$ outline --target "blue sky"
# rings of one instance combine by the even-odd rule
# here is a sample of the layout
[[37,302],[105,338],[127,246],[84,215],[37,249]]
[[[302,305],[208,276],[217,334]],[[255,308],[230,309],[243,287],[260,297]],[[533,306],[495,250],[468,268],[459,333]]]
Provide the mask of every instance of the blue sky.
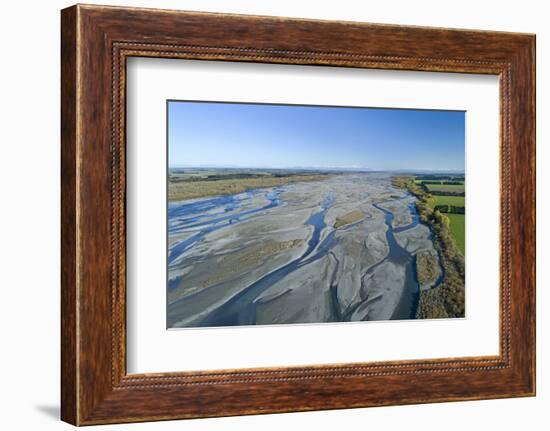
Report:
[[411,169],[428,170],[464,170],[465,154],[465,113],[461,111],[412,110],[394,109],[329,107],[289,105],[247,104],[168,101],[168,138],[170,167],[189,166],[217,166],[273,168],[305,167],[320,168],[365,168],[379,170]]

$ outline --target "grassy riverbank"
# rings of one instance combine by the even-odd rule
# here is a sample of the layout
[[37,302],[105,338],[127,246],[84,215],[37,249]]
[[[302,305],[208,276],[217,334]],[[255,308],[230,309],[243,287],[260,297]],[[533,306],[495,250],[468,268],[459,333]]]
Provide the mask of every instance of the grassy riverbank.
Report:
[[421,222],[430,226],[435,235],[434,245],[439,255],[441,264],[445,270],[445,277],[442,283],[437,287],[432,289],[421,291],[416,318],[443,318],[464,317],[465,313],[465,266],[464,257],[455,240],[451,228],[452,221],[438,210],[434,209],[433,198],[421,185],[415,183],[414,178],[409,176],[393,177],[393,186],[406,189],[418,198],[417,207]]

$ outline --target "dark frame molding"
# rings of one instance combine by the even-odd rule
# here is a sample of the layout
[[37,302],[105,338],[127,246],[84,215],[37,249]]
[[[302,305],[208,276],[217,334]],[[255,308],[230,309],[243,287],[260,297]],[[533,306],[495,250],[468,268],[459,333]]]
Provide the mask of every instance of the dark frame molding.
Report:
[[[247,16],[148,9],[78,5],[62,10],[61,41],[61,154],[62,228],[61,419],[79,425],[360,407],[525,396],[535,395],[535,36],[525,34]],[[127,375],[126,369],[125,166],[126,143],[125,132],[126,59],[131,56],[335,66],[365,68],[492,74],[500,76],[501,168],[500,355],[492,357],[472,357],[295,367]]]

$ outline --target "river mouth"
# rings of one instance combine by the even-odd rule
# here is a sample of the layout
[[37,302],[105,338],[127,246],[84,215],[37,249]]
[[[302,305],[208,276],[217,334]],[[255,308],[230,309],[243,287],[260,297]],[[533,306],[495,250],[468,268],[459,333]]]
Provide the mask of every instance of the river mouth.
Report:
[[[224,295],[225,283],[217,283],[170,300],[167,305],[167,328],[190,327],[217,327],[260,324],[341,322],[361,320],[400,320],[415,319],[420,295],[415,256],[399,243],[395,235],[416,228],[420,222],[413,195],[400,193],[398,198],[365,202],[361,207],[371,215],[364,220],[336,229],[331,221],[327,226],[327,219],[334,220],[330,214],[334,207],[342,204],[342,191],[323,185],[321,198],[301,225],[310,232],[299,254],[294,253],[292,258],[255,278],[250,278],[250,273],[242,273],[251,281],[238,286],[232,285],[232,294]],[[269,220],[269,226],[292,213],[294,206],[301,205],[301,199],[291,199],[286,186],[273,189],[252,190],[236,195],[205,199],[169,207],[169,235],[187,231],[188,236],[172,244],[167,254],[169,278],[167,292],[176,292],[184,287],[188,276],[175,271],[185,267],[186,262],[209,260],[195,249],[214,233],[232,232],[233,227],[254,220]],[[387,245],[387,254],[370,267],[360,280],[368,279],[383,263],[403,270],[398,295],[394,290],[391,311],[383,316],[364,314],[363,319],[358,313],[367,301],[360,301],[346,308],[341,303],[343,293],[342,274],[353,269],[349,255],[342,254],[346,245],[356,237],[370,238],[371,228],[385,227],[381,232]],[[296,280],[302,273],[322,275],[327,286],[322,298],[311,298],[315,301],[323,301],[309,317],[304,311],[292,312],[295,317],[284,320],[285,306],[289,311],[302,306],[292,299],[302,286],[308,286],[307,278],[297,286],[286,280]],[[411,222],[404,226],[392,227],[395,217],[392,207],[399,199],[401,216],[409,210]],[[258,320],[259,313],[265,313],[266,294],[270,299],[268,313],[275,307],[280,307],[275,319],[266,322],[265,314]],[[398,193],[385,180],[375,184],[388,192]],[[350,187],[362,186],[363,179],[354,177]],[[284,225],[278,230],[286,232],[289,226]],[[296,195],[298,187],[292,187],[290,191]],[[207,268],[217,269],[213,261]],[[303,200],[313,200],[307,194]],[[361,284],[356,289],[369,288]],[[376,218],[382,224],[375,224]]]

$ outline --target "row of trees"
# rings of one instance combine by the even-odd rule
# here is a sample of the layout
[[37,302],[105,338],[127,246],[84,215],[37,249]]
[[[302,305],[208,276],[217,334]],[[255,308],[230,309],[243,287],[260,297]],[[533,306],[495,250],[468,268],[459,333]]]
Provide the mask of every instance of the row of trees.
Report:
[[434,207],[434,211],[438,211],[441,213],[465,214],[465,207],[463,206],[447,205],[437,205]]
[[426,181],[449,181],[464,182],[466,178],[462,175],[452,175],[432,174],[429,174],[425,175],[417,175],[416,178],[417,180]]
[[447,185],[463,185],[463,182],[461,181],[432,181],[426,180],[421,182],[423,183],[421,184],[436,185],[442,185],[440,184]]
[[412,177],[395,177],[393,183],[397,187],[405,188],[419,199],[416,205],[421,222],[430,226],[436,237],[434,244],[440,258],[441,263],[445,270],[445,279],[437,288],[421,291],[417,314],[417,318],[440,318],[465,317],[465,286],[464,282],[465,272],[465,264],[464,257],[456,245],[450,231],[449,220],[438,210],[433,210],[428,206],[428,201],[431,196],[421,187],[415,184]]
[[430,190],[426,188],[425,191],[426,193],[431,195],[434,196],[465,196],[465,191],[446,191]]
[[[459,191],[453,190],[433,190],[428,187],[428,182],[422,182],[420,186],[421,187],[418,187],[414,181],[413,182],[416,188],[421,188],[420,189],[424,192],[424,195],[441,196],[465,196],[465,191],[463,190]],[[459,185],[463,185],[460,182]]]

